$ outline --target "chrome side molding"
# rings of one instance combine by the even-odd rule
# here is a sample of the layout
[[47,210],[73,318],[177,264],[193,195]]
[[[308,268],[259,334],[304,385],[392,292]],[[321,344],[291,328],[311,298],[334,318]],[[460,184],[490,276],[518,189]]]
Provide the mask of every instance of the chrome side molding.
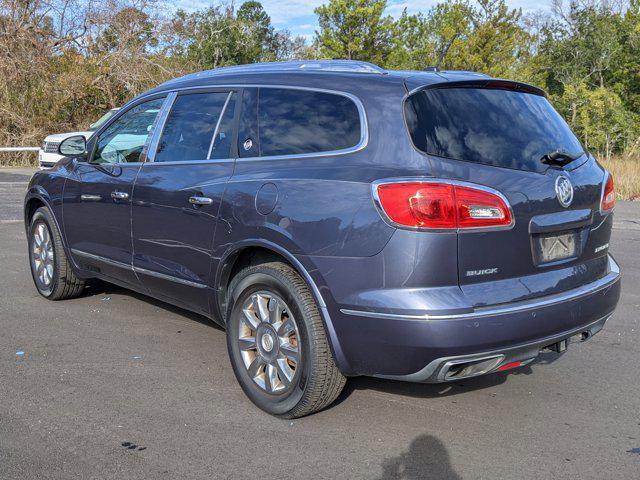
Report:
[[86,252],[76,249],[71,249],[72,254],[98,262],[121,268],[135,272],[137,274],[142,274],[185,285],[197,288],[207,288],[206,284],[196,282],[183,279],[173,276],[135,266]]

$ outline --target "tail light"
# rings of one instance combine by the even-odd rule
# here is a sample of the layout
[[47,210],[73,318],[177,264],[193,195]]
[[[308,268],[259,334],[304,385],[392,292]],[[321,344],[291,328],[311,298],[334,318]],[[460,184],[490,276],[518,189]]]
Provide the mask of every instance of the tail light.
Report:
[[394,225],[418,229],[466,229],[510,227],[513,223],[512,213],[505,198],[497,191],[476,185],[434,180],[427,181],[383,181],[374,183],[374,196],[383,214]]
[[615,204],[615,194],[613,178],[611,174],[608,171],[606,174],[606,179],[604,183],[602,196],[601,207],[601,212],[606,212],[610,211],[614,208]]

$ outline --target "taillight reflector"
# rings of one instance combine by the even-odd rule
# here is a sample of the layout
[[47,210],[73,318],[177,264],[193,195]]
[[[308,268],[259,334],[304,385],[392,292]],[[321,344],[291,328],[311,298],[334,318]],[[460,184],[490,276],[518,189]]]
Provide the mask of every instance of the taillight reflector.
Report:
[[472,229],[510,226],[513,220],[511,212],[506,202],[500,195],[482,187],[475,187],[467,184],[461,185],[453,183],[433,181],[398,182],[380,183],[375,187],[380,207],[391,222],[400,226],[429,229]]
[[503,365],[499,367],[496,371],[503,371],[507,370],[521,366],[522,362],[520,361],[515,361]]
[[601,209],[603,211],[609,211],[613,209],[615,205],[615,194],[613,178],[611,174],[607,172],[607,177],[604,186],[604,192],[603,190]]

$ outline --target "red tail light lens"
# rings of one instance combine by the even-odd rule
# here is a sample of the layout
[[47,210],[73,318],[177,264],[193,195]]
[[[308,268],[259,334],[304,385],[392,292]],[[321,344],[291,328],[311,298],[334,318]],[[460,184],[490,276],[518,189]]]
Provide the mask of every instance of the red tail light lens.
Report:
[[378,196],[382,207],[389,218],[393,222],[404,226],[432,228],[456,228],[455,196],[453,186],[445,184],[412,183],[392,183],[378,185]]
[[483,188],[435,181],[418,181],[414,182],[400,182],[380,183],[375,187],[380,206],[390,221],[405,227],[432,229],[452,229],[485,228],[510,226],[513,219],[509,208],[505,201],[497,192],[493,193]]
[[612,210],[615,205],[615,194],[613,178],[611,174],[607,172],[607,176],[605,184],[602,198],[601,209],[603,212]]

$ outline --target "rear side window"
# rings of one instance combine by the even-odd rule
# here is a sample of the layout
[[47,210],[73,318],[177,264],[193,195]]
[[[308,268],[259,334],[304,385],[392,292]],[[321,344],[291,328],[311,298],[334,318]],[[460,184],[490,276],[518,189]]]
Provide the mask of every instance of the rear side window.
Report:
[[566,123],[543,96],[507,90],[474,88],[435,88],[422,90],[410,96],[405,104],[405,115],[410,135],[416,148],[431,155],[521,170],[542,171],[547,167],[540,161],[543,156],[559,148],[573,154],[583,152],[583,148]]
[[[233,95],[228,92],[211,92],[179,95],[176,99],[167,118],[156,153],[155,162],[202,160],[208,159],[210,154],[215,158],[228,158],[229,154],[231,131],[231,124],[228,120],[229,116],[233,116],[233,112],[227,113],[221,118],[226,105],[228,110],[233,110]],[[222,125],[225,131],[219,130]],[[217,126],[218,132],[214,138]]]
[[335,151],[353,147],[359,143],[361,135],[360,115],[357,107],[353,101],[345,96],[322,92],[291,89],[259,88],[258,127],[261,156],[288,155]]

